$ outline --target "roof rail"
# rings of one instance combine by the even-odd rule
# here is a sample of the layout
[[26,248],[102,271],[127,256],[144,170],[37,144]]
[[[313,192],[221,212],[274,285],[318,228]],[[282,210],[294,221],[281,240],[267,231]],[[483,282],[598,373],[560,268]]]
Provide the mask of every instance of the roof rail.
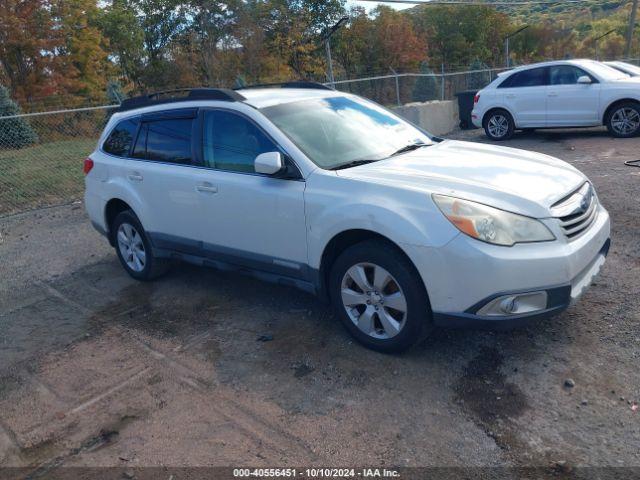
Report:
[[[226,89],[206,88],[187,88],[181,89],[162,91],[126,99],[122,101],[118,110],[119,112],[150,106],[192,100],[213,100],[235,102],[240,102],[246,100],[243,96],[233,90]],[[187,94],[176,96],[176,94]]]
[[334,89],[326,85],[316,82],[308,81],[304,81],[292,81],[276,83],[270,83],[256,84],[234,88],[234,90],[238,90],[258,88],[287,88],[310,89],[333,90]]

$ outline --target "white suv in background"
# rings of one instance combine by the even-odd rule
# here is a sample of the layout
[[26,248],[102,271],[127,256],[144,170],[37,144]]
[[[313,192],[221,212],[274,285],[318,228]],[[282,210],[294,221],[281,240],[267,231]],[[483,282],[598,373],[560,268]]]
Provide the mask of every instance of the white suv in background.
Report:
[[640,77],[632,77],[599,62],[588,60],[568,60],[542,63],[520,67],[502,74],[476,95],[471,119],[475,126],[484,128],[486,135],[493,140],[505,140],[511,137],[516,129],[525,129],[571,127],[589,127],[605,125],[614,137],[631,137],[640,134]]
[[578,298],[601,268],[609,247],[610,220],[588,179],[571,165],[545,155],[500,147],[437,139],[374,103],[313,84],[297,83],[278,88],[230,90],[192,89],[185,98],[142,97],[126,100],[108,123],[96,149],[85,162],[86,184],[85,207],[94,226],[108,238],[125,270],[136,279],[147,280],[163,272],[170,258],[253,274],[258,278],[296,287],[331,300],[342,323],[364,345],[382,351],[401,351],[423,338],[433,325],[507,327],[556,314]]

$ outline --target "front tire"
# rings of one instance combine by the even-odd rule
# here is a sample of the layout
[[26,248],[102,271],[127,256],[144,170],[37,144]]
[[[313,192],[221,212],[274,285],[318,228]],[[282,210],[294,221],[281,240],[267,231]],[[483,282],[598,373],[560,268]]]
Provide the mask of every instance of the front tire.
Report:
[[513,135],[515,130],[515,123],[511,115],[505,110],[497,109],[489,112],[485,117],[483,121],[483,127],[488,138],[494,141],[502,141],[510,139]]
[[379,240],[371,240],[354,245],[343,252],[332,266],[329,284],[331,300],[338,317],[355,339],[366,347],[378,351],[388,353],[404,351],[425,338],[432,329],[432,316],[427,294],[419,274],[409,260],[391,243]]
[[640,134],[640,104],[633,102],[622,102],[611,109],[607,116],[605,123],[610,134],[615,137],[620,138],[630,138]]
[[154,279],[166,272],[167,264],[165,260],[157,258],[153,255],[151,244],[145,231],[136,215],[129,209],[118,214],[115,218],[111,227],[116,252],[121,264],[130,276],[138,280],[144,281]]

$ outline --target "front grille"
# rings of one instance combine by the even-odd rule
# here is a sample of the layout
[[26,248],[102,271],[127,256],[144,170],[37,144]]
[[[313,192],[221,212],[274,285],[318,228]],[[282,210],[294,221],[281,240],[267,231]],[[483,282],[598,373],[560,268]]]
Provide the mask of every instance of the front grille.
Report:
[[589,183],[585,183],[582,187],[557,203],[551,208],[560,222],[560,225],[566,237],[570,240],[575,239],[587,230],[596,218],[598,207],[598,200],[592,187]]

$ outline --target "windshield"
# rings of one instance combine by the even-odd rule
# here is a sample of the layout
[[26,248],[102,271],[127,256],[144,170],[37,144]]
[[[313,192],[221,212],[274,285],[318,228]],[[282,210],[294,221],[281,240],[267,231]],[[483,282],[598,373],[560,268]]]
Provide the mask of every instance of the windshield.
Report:
[[624,62],[612,62],[609,66],[627,73],[631,73],[635,75],[640,75],[640,67],[639,67],[635,65]]
[[285,133],[315,164],[325,169],[332,169],[352,162],[381,160],[390,156],[409,145],[420,144],[433,145],[432,140],[423,132],[380,106],[362,99],[341,96],[301,101],[264,108],[260,111]]
[[585,62],[585,66],[593,73],[602,79],[607,81],[628,78],[628,75],[600,62],[594,61]]

